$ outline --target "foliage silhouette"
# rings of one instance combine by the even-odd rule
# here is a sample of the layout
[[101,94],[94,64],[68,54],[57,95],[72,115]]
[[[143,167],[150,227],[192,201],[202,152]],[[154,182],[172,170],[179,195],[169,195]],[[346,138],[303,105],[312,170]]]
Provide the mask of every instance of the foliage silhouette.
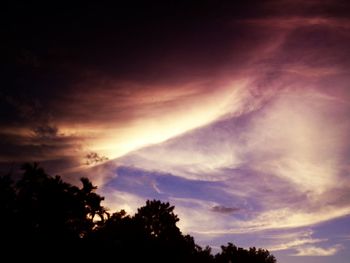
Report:
[[95,193],[96,187],[86,178],[81,178],[82,188],[63,182],[59,176],[52,177],[46,174],[44,170],[35,163],[22,165],[23,175],[15,183],[8,174],[0,177],[0,239],[3,256],[9,256],[11,251],[21,251],[27,260],[61,260],[92,262],[98,260],[109,260],[111,254],[116,255],[114,262],[184,262],[221,263],[235,262],[240,263],[275,263],[277,259],[266,250],[253,248],[248,250],[236,247],[231,243],[221,247],[222,251],[213,256],[210,247],[202,248],[195,243],[193,237],[182,234],[176,223],[180,220],[174,212],[174,206],[157,200],[147,201],[145,206],[141,207],[134,216],[130,216],[123,210],[110,215],[101,204],[104,198]]
[[274,256],[270,254],[268,250],[260,249],[257,250],[255,247],[249,248],[249,250],[248,250],[234,246],[232,243],[228,243],[228,245],[226,246],[221,246],[222,252],[216,255],[215,258],[215,262],[219,263],[234,262],[241,262],[258,263],[262,262],[267,263],[275,263],[276,261],[275,257]]

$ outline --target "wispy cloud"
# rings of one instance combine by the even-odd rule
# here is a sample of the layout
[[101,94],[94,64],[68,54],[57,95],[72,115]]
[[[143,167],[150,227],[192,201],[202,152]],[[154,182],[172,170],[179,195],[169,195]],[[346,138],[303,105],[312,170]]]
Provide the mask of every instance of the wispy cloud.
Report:
[[292,251],[296,252],[290,255],[296,256],[329,256],[334,255],[345,247],[339,244],[333,245],[329,245],[329,240],[326,238],[316,238],[312,237],[315,232],[310,230],[300,231],[293,231],[293,230],[289,232],[279,233],[275,231],[270,235],[265,235],[265,242],[272,244],[268,245],[268,249],[272,251],[279,251],[283,250]]
[[[344,173],[344,162],[342,153],[347,151],[346,135],[350,129],[347,119],[348,107],[347,103],[333,103],[348,96],[345,91],[330,95],[327,90],[311,89],[307,91],[296,88],[286,88],[259,102],[260,106],[251,111],[243,111],[239,114],[223,119],[160,144],[145,148],[118,159],[119,164],[145,170],[155,174],[171,174],[179,178],[185,178],[184,185],[197,185],[201,180],[212,184],[219,183],[215,187],[225,198],[225,202],[207,194],[197,195],[191,201],[190,196],[178,198],[179,193],[172,192],[171,199],[182,218],[180,224],[183,230],[196,235],[201,242],[236,235],[248,235],[255,234],[264,236],[267,231],[277,230],[294,232],[295,228],[308,227],[350,214],[350,208],[346,201],[347,183],[338,184],[339,181],[349,182]],[[267,243],[272,251],[280,251],[293,249],[305,254],[310,245],[328,241],[324,238],[314,238],[311,233],[302,232],[292,237],[280,237],[277,242],[271,240]],[[164,190],[161,184],[155,184],[162,190],[163,198],[171,198],[165,194],[170,190]]]
[[312,237],[313,231],[307,230],[309,231],[298,231],[296,232],[294,231],[281,234],[275,233],[273,235],[269,236],[265,236],[268,241],[267,242],[272,244],[268,247],[268,249],[272,251],[287,250],[294,249],[298,249],[307,245],[324,242],[328,240],[326,239],[314,238]]
[[338,244],[328,248],[325,248],[313,246],[308,246],[295,249],[297,250],[297,253],[293,255],[296,256],[330,256],[334,255],[343,248],[343,246]]
[[241,209],[234,207],[229,207],[217,205],[212,207],[212,211],[220,213],[229,214],[239,211]]
[[267,18],[253,19],[248,19],[240,21],[242,23],[246,23],[254,25],[259,27],[263,27],[287,30],[293,30],[297,28],[311,26],[325,27],[345,29],[350,27],[350,21],[348,18],[330,17],[316,16],[318,15],[306,17],[304,16],[291,15],[289,16],[271,17]]

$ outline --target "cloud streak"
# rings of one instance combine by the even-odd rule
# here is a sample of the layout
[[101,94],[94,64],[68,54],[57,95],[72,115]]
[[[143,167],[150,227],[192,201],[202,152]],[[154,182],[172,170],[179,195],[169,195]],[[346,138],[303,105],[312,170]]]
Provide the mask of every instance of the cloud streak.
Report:
[[[218,215],[213,215],[213,207],[228,208],[230,203],[222,204],[220,200],[209,199],[204,195],[198,201],[180,202],[175,197],[174,202],[184,221],[181,225],[184,231],[189,230],[203,241],[233,235],[248,235],[272,230],[289,231],[298,228],[312,227],[318,224],[350,214],[350,207],[344,200],[348,182],[339,186],[338,181],[347,182],[343,153],[348,152],[348,145],[344,143],[350,127],[347,120],[348,104],[342,102],[348,92],[337,93],[330,95],[326,90],[318,89],[302,90],[295,88],[285,88],[266,100],[252,111],[244,111],[240,114],[231,116],[163,143],[142,149],[119,159],[119,164],[160,173],[169,173],[192,181],[193,185],[201,181],[220,183],[217,190],[226,195],[228,200],[237,200],[239,209]],[[313,238],[309,235],[292,239],[284,238],[279,239],[279,245],[270,246],[272,250],[280,251],[295,249],[297,255],[333,255],[339,251],[338,246],[327,249],[311,245],[329,241],[323,238]]]
[[324,248],[312,246],[308,246],[303,248],[298,248],[296,253],[295,256],[331,256],[336,254],[339,250],[343,249],[343,246],[338,244],[338,245],[333,246],[328,248]]

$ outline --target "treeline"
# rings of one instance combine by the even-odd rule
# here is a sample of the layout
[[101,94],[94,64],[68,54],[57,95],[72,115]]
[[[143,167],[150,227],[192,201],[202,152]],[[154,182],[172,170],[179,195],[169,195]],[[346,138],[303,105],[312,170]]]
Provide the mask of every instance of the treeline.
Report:
[[54,262],[62,261],[95,262],[103,260],[114,262],[169,262],[236,263],[273,263],[277,260],[267,250],[253,248],[247,249],[239,248],[230,243],[221,247],[221,252],[213,255],[210,247],[203,248],[196,244],[192,236],[182,234],[176,223],[180,220],[174,213],[174,206],[157,200],[147,201],[145,206],[141,207],[134,216],[127,215],[124,210],[111,214],[100,204],[105,199],[95,192],[96,188],[86,177],[81,179],[82,184],[80,188],[65,182],[58,176],[52,177],[36,164],[26,164],[22,166],[23,174],[19,179],[13,180],[11,175],[0,176],[0,222],[1,254],[3,258],[10,258],[9,262],[16,261],[20,259]]

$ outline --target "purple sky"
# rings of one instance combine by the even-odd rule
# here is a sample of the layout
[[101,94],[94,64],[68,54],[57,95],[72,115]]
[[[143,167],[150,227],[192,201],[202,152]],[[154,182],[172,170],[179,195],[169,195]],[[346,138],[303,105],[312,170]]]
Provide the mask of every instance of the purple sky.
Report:
[[112,210],[125,209],[131,214],[148,199],[159,199],[171,202],[180,218],[179,226],[184,233],[189,233],[202,245],[211,245],[216,251],[222,243],[231,242],[244,247],[255,246],[269,249],[281,263],[323,262],[344,263],[350,258],[350,168],[349,164],[350,146],[348,136],[350,132],[350,5],[345,1],[313,1],[245,1],[234,3],[211,1],[184,1],[123,4],[112,6],[100,4],[69,5],[56,1],[47,6],[29,4],[24,1],[11,1],[2,12],[5,41],[1,52],[3,84],[0,90],[0,167],[3,172],[24,161],[38,161],[51,173],[58,173],[72,182],[77,182],[78,176],[89,176],[106,198],[105,205]]

